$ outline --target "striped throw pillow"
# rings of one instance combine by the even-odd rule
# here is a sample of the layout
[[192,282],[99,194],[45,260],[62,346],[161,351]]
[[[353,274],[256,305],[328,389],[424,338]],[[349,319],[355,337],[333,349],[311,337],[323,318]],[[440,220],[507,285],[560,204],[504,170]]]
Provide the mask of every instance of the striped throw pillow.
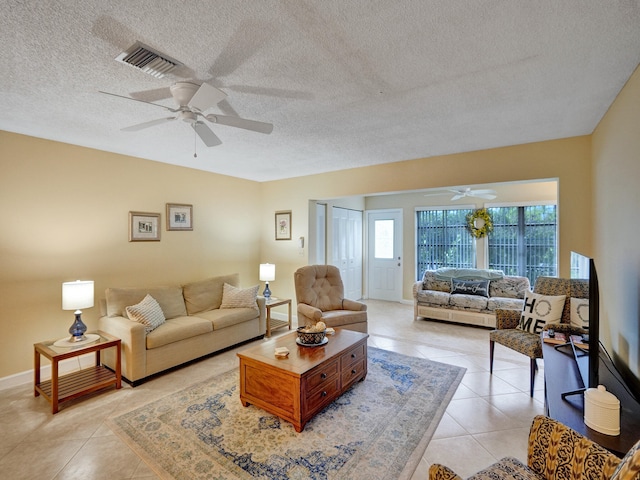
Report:
[[130,320],[144,324],[145,326],[147,334],[165,322],[165,316],[159,304],[151,295],[147,294],[142,301],[135,305],[126,307],[126,313]]
[[229,284],[225,283],[223,287],[223,294],[220,309],[243,308],[251,308],[258,309],[256,301],[259,285],[244,289],[233,286]]

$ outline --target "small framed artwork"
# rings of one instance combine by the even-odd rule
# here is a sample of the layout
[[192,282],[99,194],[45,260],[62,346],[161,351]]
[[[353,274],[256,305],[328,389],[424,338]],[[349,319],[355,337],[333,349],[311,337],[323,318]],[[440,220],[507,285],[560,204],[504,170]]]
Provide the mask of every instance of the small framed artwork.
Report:
[[160,213],[155,213],[139,212],[129,211],[129,241],[160,241]]
[[280,211],[275,213],[275,240],[291,240],[291,211]]
[[193,230],[193,225],[192,214],[193,206],[185,204],[172,204],[168,203],[166,206],[166,229],[169,231],[189,231]]

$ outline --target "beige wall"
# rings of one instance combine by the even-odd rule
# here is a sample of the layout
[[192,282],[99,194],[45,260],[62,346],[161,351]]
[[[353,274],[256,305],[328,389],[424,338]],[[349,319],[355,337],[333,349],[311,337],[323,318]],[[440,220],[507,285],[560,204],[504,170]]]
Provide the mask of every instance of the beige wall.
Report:
[[[261,201],[259,183],[3,132],[0,132],[0,202],[3,220],[0,232],[0,378],[33,368],[33,342],[64,337],[73,320],[73,312],[61,311],[61,282],[79,279],[94,279],[96,303],[108,286],[176,284],[205,278],[212,275],[239,272],[242,284],[246,286],[257,283],[262,216],[256,207]],[[128,242],[128,214],[130,210],[162,213],[161,242]],[[193,204],[194,231],[165,231],[165,206],[167,202]],[[97,327],[100,307],[84,310],[83,318],[90,329]]]
[[640,196],[640,67],[634,73],[596,129],[592,138],[594,174],[593,194],[594,202],[593,228],[594,232],[594,254],[600,285],[601,319],[601,337],[609,351],[619,363],[626,365],[636,386],[636,391],[640,392],[640,291],[640,225],[639,219]]
[[[569,258],[571,250],[590,251],[591,220],[590,215],[591,195],[590,136],[574,138],[415,160],[263,183],[263,209],[265,217],[271,218],[277,209],[291,209],[293,213],[293,239],[308,233],[308,200],[358,196],[460,185],[526,181],[555,178],[560,186],[558,202],[560,227],[559,243],[561,276],[569,276]],[[262,253],[269,252],[269,262],[277,264],[277,278],[271,287],[275,294],[294,298],[293,271],[306,263],[307,248],[301,257],[293,242],[274,242],[273,237],[273,225],[265,222]],[[409,262],[405,262],[403,274],[403,299],[410,300],[415,267]],[[405,258],[413,258],[412,245],[413,218],[408,219],[405,208],[404,231]],[[367,208],[374,204],[367,199]],[[391,202],[385,208],[394,206]],[[382,208],[377,202],[375,208]]]
[[[270,284],[274,295],[294,298],[293,271],[307,262],[308,241],[301,252],[295,240],[308,234],[309,200],[356,196],[456,185],[494,183],[555,178],[559,180],[560,252],[561,274],[567,275],[569,250],[590,251],[590,192],[583,187],[590,184],[590,137],[582,137],[403,162],[264,183],[257,183],[8,133],[0,131],[0,199],[4,208],[5,225],[0,230],[0,331],[0,378],[32,369],[32,343],[65,335],[73,314],[61,310],[60,283],[80,278],[95,280],[97,300],[107,286],[179,283],[238,270],[244,286],[257,283],[257,264],[268,261],[277,265],[276,280]],[[128,242],[128,211],[133,210],[163,213],[167,202],[194,204],[194,232],[162,232],[162,242]],[[274,240],[274,211],[292,210],[292,241]],[[96,306],[82,314],[89,328],[95,328],[100,310]],[[405,266],[405,284],[413,278],[413,267]],[[411,296],[405,285],[405,300]]]

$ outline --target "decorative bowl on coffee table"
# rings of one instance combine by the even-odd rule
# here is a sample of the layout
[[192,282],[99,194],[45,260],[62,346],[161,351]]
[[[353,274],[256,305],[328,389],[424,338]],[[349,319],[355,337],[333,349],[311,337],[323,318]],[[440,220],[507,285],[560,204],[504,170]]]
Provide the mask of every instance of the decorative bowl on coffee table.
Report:
[[312,332],[306,331],[307,327],[298,327],[297,331],[298,339],[298,343],[304,345],[311,345],[316,346],[321,344],[325,342],[326,336],[326,329],[319,332]]

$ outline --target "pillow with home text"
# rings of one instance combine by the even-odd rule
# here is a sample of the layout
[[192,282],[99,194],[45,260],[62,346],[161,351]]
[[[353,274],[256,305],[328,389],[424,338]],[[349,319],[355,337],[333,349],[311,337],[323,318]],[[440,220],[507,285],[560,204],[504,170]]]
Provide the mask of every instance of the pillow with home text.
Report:
[[546,324],[559,323],[561,319],[564,307],[566,295],[553,296],[543,295],[528,291],[525,295],[524,303],[519,323],[516,328],[535,334],[540,334]]
[[570,300],[570,321],[572,326],[583,329],[589,329],[589,299],[580,298],[576,298],[572,297]]

